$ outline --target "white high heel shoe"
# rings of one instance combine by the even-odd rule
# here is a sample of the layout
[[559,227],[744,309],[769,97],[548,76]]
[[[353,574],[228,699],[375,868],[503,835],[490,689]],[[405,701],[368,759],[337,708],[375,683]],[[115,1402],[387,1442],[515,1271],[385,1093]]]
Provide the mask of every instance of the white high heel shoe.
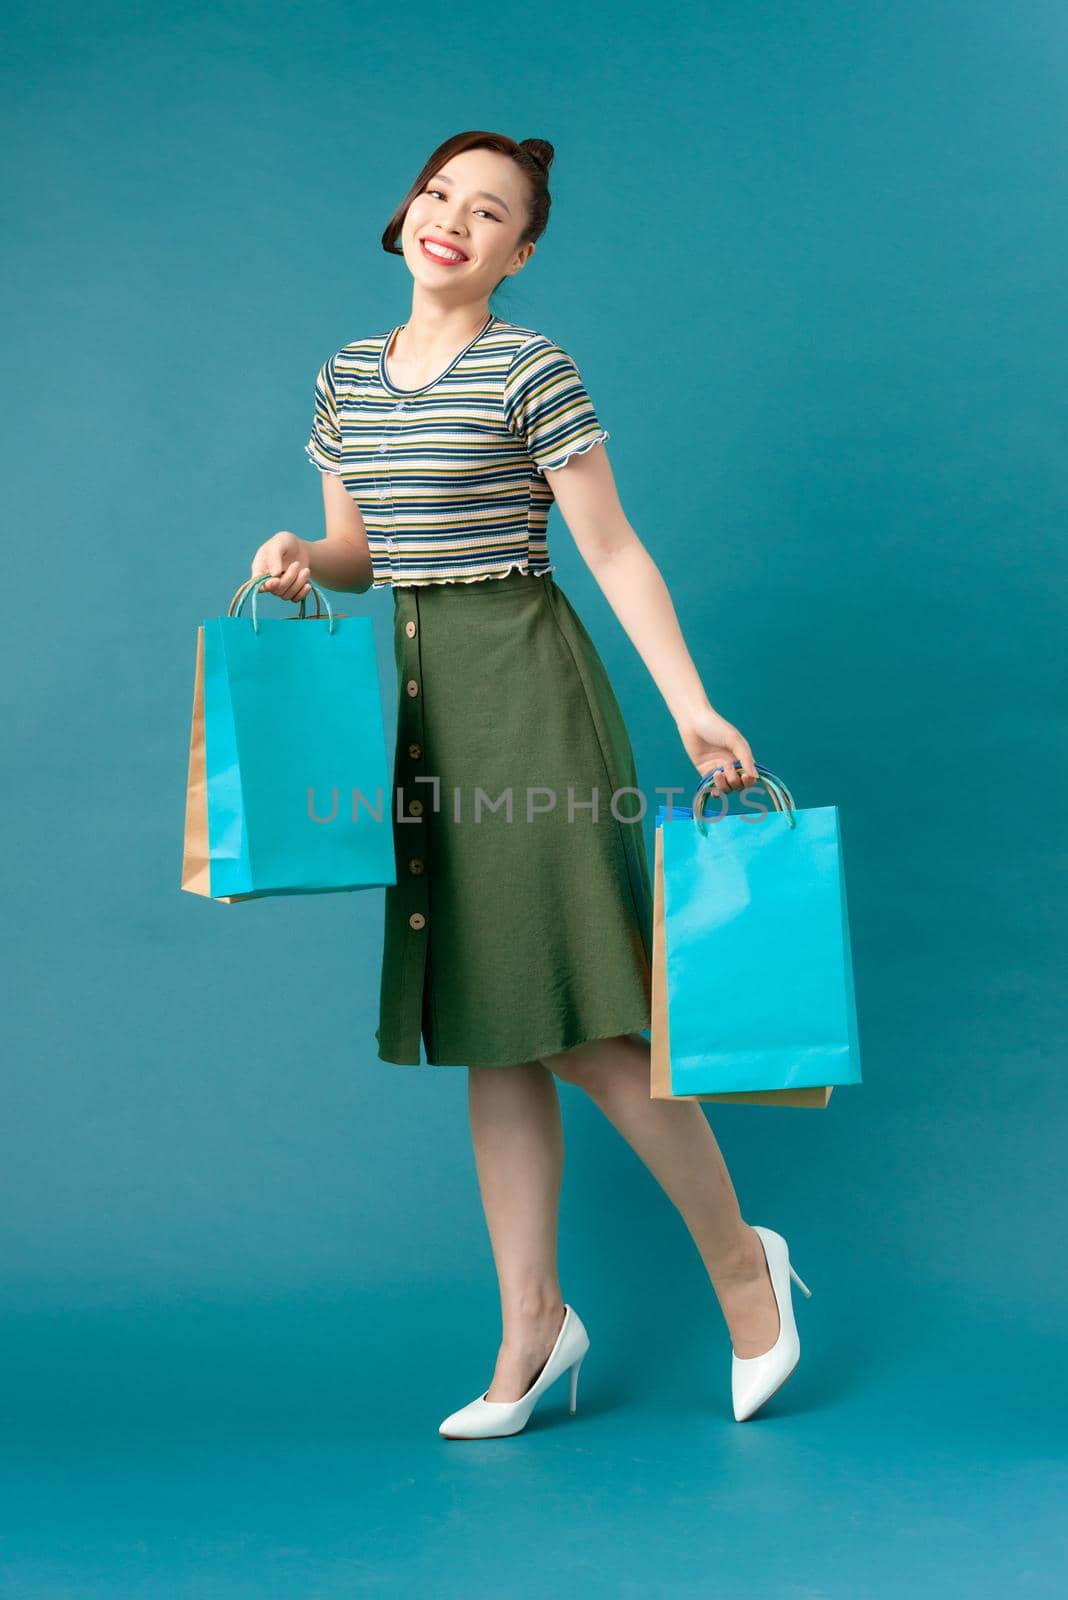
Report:
[[565,1304],[564,1319],[552,1349],[542,1369],[525,1394],[515,1401],[503,1402],[486,1400],[485,1393],[445,1418],[439,1426],[439,1434],[451,1438],[483,1438],[516,1434],[524,1428],[537,1401],[549,1386],[566,1371],[570,1370],[569,1410],[574,1415],[576,1407],[578,1373],[589,1346],[589,1339],[583,1323],[571,1306]]
[[778,1338],[769,1350],[755,1357],[741,1358],[732,1352],[732,1396],[734,1416],[737,1421],[747,1420],[783,1385],[796,1366],[799,1358],[800,1346],[793,1310],[790,1280],[795,1281],[807,1298],[812,1294],[790,1264],[787,1244],[782,1235],[766,1227],[752,1225],[762,1242],[779,1314],[780,1326]]

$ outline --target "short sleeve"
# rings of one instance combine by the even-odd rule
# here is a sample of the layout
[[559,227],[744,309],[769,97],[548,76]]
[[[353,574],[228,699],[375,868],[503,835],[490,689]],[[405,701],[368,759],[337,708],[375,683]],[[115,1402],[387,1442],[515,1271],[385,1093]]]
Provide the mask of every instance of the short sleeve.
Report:
[[332,355],[319,371],[315,382],[314,413],[311,434],[304,448],[308,459],[322,471],[341,474],[341,436],[337,410],[334,363],[336,358]]
[[518,348],[511,362],[504,386],[504,410],[508,428],[525,442],[529,454],[540,470],[562,467],[572,455],[583,452],[610,436],[602,427],[572,356],[545,336],[538,336]]

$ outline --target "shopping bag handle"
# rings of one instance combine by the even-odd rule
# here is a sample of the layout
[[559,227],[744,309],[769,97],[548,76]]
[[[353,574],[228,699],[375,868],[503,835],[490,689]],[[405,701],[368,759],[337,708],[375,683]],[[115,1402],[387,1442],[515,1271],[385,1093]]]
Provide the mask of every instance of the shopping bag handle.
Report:
[[[247,580],[239,587],[231,601],[227,614],[236,617],[240,616],[246,600],[252,594],[252,619],[254,631],[258,633],[257,603],[259,594],[264,584],[271,580],[271,574],[262,574]],[[320,596],[328,617],[328,631],[333,634],[335,626],[335,617],[325,593],[309,579],[308,586],[315,595],[317,602],[317,609],[313,621],[322,615],[319,605]],[[304,617],[304,598],[301,599],[299,617]]]
[[[250,578],[241,585],[231,600],[227,612],[228,617],[234,615],[234,607],[239,595],[246,591],[253,580]],[[315,589],[314,594],[316,609],[311,620],[316,620],[323,616],[320,601],[320,591]],[[305,618],[306,596],[302,595],[298,605],[297,620]]]
[[[795,803],[792,795],[785,782],[770,769],[758,762],[753,762],[762,785],[778,810],[785,811],[791,828],[796,826],[793,814]],[[707,795],[715,790],[715,776],[721,767],[705,775],[694,794],[692,808],[694,820],[702,834],[707,835],[708,822],[704,814],[704,803]],[[732,763],[735,768],[741,768],[742,762],[737,759]]]

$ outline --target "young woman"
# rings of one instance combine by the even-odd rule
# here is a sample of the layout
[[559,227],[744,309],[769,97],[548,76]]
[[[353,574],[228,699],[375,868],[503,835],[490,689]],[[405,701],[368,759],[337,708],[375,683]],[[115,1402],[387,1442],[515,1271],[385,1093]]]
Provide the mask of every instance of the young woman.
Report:
[[422,1039],[428,1064],[465,1064],[476,1167],[499,1282],[503,1332],[490,1387],[439,1425],[448,1438],[518,1433],[543,1390],[568,1370],[572,1396],[589,1337],[557,1281],[556,1231],[564,1145],[555,1077],[580,1085],[634,1148],[679,1210],[703,1260],[731,1334],[734,1416],[749,1417],[792,1372],[798,1353],[784,1239],[743,1221],[729,1174],[699,1102],[651,1100],[649,1046],[639,1032],[650,1024],[651,890],[632,752],[620,709],[593,641],[551,571],[545,525],[554,499],[581,553],[664,697],[694,768],[725,794],[758,782],[750,744],[707,700],[661,575],[620,506],[599,420],[572,359],[552,338],[492,314],[488,297],[529,263],[548,219],[551,144],[477,131],[457,135],[436,149],[382,235],[384,249],[403,256],[414,281],[408,322],[342,346],[318,371],[308,459],[321,470],[327,537],[314,542],[280,531],[254,553],[252,575],[272,574],[271,592],[297,602],[313,581],[340,591],[392,588],[399,695],[393,818],[398,884],[387,888],[378,1041],[381,1060],[419,1065]]

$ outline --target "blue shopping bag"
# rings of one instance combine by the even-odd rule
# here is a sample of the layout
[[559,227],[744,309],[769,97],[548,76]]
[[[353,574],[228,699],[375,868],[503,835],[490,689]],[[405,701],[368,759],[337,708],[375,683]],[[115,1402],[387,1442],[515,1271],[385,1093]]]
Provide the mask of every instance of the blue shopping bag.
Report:
[[[266,574],[239,588],[225,617],[206,619],[199,631],[181,888],[228,902],[276,895],[333,892],[396,884],[391,808],[392,794],[371,618],[338,616],[315,584],[316,612],[279,618],[259,618],[256,602]],[[243,603],[252,594],[252,616],[242,616]]]
[[660,806],[657,813],[654,931],[652,1097],[742,1100],[760,1103],[825,1106],[835,1086],[862,1082],[839,813],[836,806],[797,808],[783,780],[757,762],[757,770],[773,807],[758,802],[754,786],[741,792],[742,813],[709,818],[704,801],[714,789],[713,773],[701,781],[692,809]]

